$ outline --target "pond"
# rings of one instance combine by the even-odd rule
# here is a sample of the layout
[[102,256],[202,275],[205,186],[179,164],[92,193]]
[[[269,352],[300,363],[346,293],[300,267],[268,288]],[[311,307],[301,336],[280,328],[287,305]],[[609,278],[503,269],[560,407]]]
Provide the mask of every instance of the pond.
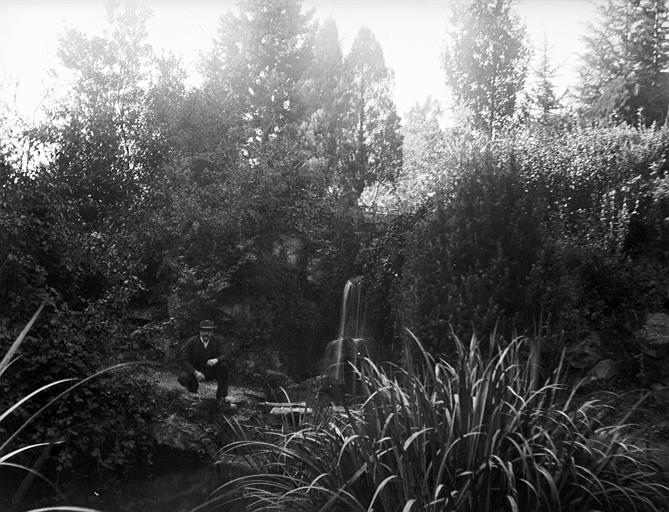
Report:
[[[80,481],[61,484],[61,490],[67,501],[53,497],[47,497],[36,489],[31,489],[25,499],[11,510],[23,511],[33,507],[44,506],[66,505],[91,508],[104,512],[187,512],[204,503],[209,495],[223,483],[237,476],[233,470],[218,468],[212,465],[181,465],[177,463],[169,467],[162,467],[140,477],[122,481],[109,480],[92,482]],[[239,505],[216,509],[221,512],[242,512],[243,506]],[[37,494],[42,494],[42,498],[34,499]]]

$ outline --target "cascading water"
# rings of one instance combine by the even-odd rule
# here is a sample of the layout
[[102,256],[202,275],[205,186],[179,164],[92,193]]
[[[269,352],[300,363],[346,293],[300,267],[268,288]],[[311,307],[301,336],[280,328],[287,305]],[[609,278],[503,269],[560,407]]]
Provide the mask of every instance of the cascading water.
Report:
[[344,393],[351,394],[355,392],[355,377],[352,365],[356,365],[360,359],[368,355],[365,337],[365,315],[362,288],[361,277],[356,277],[347,281],[343,293],[340,323],[338,337],[327,345],[325,358],[327,366],[326,374],[337,386],[343,386]]
[[338,339],[348,338],[359,339],[363,337],[364,321],[364,315],[362,299],[362,294],[361,277],[355,277],[346,282],[343,293],[342,306]]

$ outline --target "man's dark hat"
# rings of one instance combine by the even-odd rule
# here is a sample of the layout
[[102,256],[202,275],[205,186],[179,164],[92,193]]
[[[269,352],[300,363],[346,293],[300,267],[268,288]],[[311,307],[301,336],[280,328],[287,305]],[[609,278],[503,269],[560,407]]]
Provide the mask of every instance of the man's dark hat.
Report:
[[210,320],[203,320],[205,321],[201,321],[199,325],[200,329],[213,329],[217,326]]

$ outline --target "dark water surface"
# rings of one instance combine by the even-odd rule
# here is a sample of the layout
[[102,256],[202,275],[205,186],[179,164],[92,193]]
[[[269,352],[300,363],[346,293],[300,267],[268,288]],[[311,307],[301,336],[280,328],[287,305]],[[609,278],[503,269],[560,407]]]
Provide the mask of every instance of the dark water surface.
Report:
[[[36,499],[34,489],[30,490],[19,505],[9,509],[15,511],[24,511],[34,507],[66,505],[91,508],[104,512],[187,512],[204,503],[210,495],[214,491],[223,483],[237,476],[231,472],[218,469],[211,465],[180,465],[176,463],[169,467],[164,467],[157,471],[131,479],[122,481],[109,480],[95,483],[82,481],[75,483],[61,483],[60,490],[67,499],[55,497],[43,497]],[[245,507],[238,505],[215,508],[220,512],[241,512]]]
[[163,469],[160,473],[125,481],[106,489],[85,488],[78,490],[88,495],[68,496],[73,503],[85,499],[85,506],[98,509],[105,512],[132,512],[136,511],[153,512],[186,512],[203,503],[209,495],[213,491],[219,486],[221,482],[214,468],[210,466],[192,467],[184,468],[174,467],[173,471]]

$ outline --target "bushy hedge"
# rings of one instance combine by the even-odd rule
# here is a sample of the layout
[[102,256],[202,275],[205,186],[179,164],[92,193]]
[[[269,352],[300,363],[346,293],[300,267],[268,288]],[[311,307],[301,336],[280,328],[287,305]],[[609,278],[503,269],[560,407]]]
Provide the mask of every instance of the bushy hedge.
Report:
[[[486,335],[496,329],[503,334],[564,332],[576,338],[590,329],[618,331],[628,335],[641,324],[646,312],[660,307],[669,279],[668,208],[669,130],[643,130],[617,127],[586,129],[549,135],[515,132],[495,141],[477,141],[466,153],[444,158],[438,187],[418,209],[395,219],[384,240],[378,240],[366,251],[367,278],[374,309],[387,313],[387,323],[411,327],[432,349],[448,352],[451,331],[463,335],[476,329]],[[384,262],[394,268],[389,273],[380,273],[377,265]],[[380,303],[390,298],[391,308]]]

